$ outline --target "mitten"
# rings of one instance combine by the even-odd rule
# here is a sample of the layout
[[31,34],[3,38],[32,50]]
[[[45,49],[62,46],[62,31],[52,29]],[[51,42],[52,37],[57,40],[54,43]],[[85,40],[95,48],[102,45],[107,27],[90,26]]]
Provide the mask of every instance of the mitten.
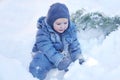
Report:
[[66,57],[64,58],[59,62],[58,67],[59,70],[67,70],[67,69],[71,63],[72,62],[71,59],[70,59]]
[[79,64],[82,65],[85,61],[84,57],[81,55],[79,57]]
[[79,59],[79,64],[81,65],[86,61],[84,59]]

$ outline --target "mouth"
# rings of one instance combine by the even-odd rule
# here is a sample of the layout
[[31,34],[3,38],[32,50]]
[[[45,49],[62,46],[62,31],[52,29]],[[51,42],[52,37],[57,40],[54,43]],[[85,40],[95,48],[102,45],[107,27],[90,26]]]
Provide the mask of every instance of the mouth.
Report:
[[66,31],[64,29],[60,29],[59,31]]
[[61,33],[65,31],[66,30],[62,29],[58,31],[61,32]]

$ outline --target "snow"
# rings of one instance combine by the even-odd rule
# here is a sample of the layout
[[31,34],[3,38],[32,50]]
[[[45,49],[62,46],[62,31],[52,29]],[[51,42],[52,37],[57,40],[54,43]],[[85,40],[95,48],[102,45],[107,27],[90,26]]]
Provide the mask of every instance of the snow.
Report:
[[38,80],[34,78],[33,78],[30,73],[28,73],[27,69],[25,69],[21,62],[20,62],[16,59],[10,59],[6,57],[0,55],[0,60],[1,58],[0,63],[0,73],[1,71],[0,76],[0,80]]
[[[82,5],[80,0],[78,3],[77,1],[72,2],[74,1],[60,0],[52,0],[50,1],[46,0],[42,1],[36,0],[37,1],[31,0],[1,0],[0,3],[0,32],[0,37],[1,35],[0,42],[0,71],[0,80],[38,80],[31,75],[28,70],[29,64],[31,60],[31,50],[34,43],[36,31],[36,22],[39,17],[43,15],[46,15],[46,12],[51,4],[58,1],[62,2],[67,4],[71,10],[69,11],[71,12],[81,8],[80,7],[86,8],[86,9],[91,11],[98,10],[102,11],[108,14],[108,15],[115,14],[120,14],[120,12],[116,9],[120,8],[115,7],[119,4],[119,0],[110,0],[112,1],[107,0],[102,1],[98,0],[99,1],[92,0],[90,1],[84,0]],[[118,30],[113,32],[103,40],[103,36],[101,39],[101,35],[102,33],[99,31],[92,33],[93,31],[90,32],[94,35],[89,35],[89,33],[84,33],[78,34],[79,40],[81,43],[81,47],[83,51],[83,53],[86,59],[86,63],[83,64],[85,65],[79,65],[77,60],[76,62],[71,64],[67,73],[65,73],[62,71],[55,70],[51,70],[49,74],[48,75],[46,80],[62,80],[63,77],[63,80],[90,80],[88,79],[95,80],[119,80],[120,78],[119,74],[120,74],[120,45],[120,29]],[[94,37],[98,35],[100,35],[99,39]],[[112,9],[109,9],[111,4],[113,4]],[[110,3],[106,5],[106,4],[109,1]],[[101,3],[99,4],[99,6],[97,2]],[[74,9],[73,8],[73,4],[74,6],[75,4]],[[94,7],[93,5],[92,3],[94,3]],[[85,5],[88,4],[87,6]]]
[[[102,44],[92,45],[91,44],[92,48],[89,48],[89,51],[84,51],[87,52],[87,59],[86,57],[87,62],[83,65],[81,66],[77,63],[71,67],[69,72],[66,74],[64,75],[67,76],[65,80],[78,80],[76,79],[83,80],[87,80],[91,79],[98,80],[119,80],[119,78],[120,78],[118,74],[120,73],[120,60],[119,56],[120,58],[120,52],[119,54],[120,48],[119,50],[120,46],[120,41],[119,43],[120,37],[119,39],[120,33],[120,29],[118,30],[113,32],[108,36],[106,38],[103,42]],[[76,75],[75,73],[76,73],[77,73]],[[75,75],[74,77],[74,73]]]

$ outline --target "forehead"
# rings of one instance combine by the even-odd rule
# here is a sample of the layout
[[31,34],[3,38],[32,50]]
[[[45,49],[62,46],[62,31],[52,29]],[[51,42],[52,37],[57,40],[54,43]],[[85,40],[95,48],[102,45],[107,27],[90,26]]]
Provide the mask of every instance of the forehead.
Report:
[[55,20],[55,23],[58,22],[56,23],[61,22],[68,22],[68,19],[66,18],[59,18]]

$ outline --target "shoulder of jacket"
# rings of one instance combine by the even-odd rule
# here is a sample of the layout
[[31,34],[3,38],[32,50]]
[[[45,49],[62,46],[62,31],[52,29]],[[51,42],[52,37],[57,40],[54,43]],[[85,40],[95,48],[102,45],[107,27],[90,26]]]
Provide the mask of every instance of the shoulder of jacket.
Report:
[[39,18],[37,22],[37,28],[40,29],[44,26],[45,26],[45,16],[44,18],[43,16]]

